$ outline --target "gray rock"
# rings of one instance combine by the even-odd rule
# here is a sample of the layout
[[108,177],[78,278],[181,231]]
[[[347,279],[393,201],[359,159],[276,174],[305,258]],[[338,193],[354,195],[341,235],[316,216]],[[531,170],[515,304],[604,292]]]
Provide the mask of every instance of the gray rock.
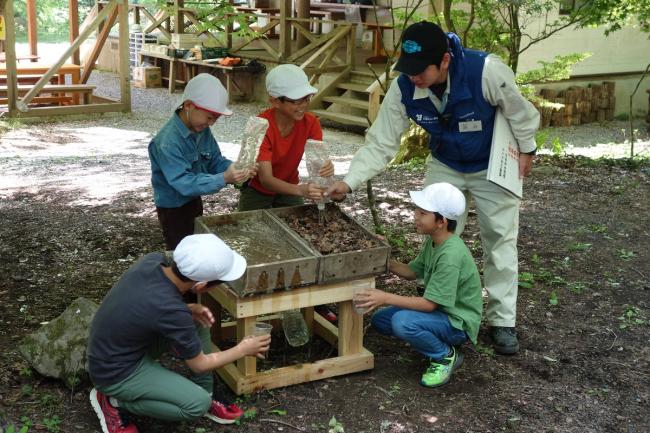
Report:
[[61,379],[68,387],[73,388],[86,374],[86,358],[85,353],[91,320],[98,308],[97,304],[84,298],[77,298],[61,315],[43,326],[37,331],[25,337],[19,347],[20,352],[36,371],[45,376]]

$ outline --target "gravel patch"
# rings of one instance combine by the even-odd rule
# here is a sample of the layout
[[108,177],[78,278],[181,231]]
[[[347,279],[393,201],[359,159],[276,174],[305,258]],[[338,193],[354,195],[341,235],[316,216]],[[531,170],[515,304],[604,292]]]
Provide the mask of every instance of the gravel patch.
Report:
[[[563,150],[565,154],[586,156],[593,158],[604,157],[617,158],[628,157],[630,153],[630,128],[629,121],[616,120],[602,123],[594,123],[570,127],[550,127],[542,132],[548,134],[547,144],[557,137],[564,146]],[[635,140],[634,151],[635,155],[650,156],[650,135],[648,131],[649,126],[641,119],[634,119],[633,126],[635,133]],[[545,148],[542,153],[553,153]]]

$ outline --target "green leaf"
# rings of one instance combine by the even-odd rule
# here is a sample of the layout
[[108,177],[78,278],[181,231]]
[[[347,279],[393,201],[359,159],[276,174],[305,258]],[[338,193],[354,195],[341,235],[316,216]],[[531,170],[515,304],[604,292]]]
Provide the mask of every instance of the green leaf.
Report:
[[558,305],[558,300],[557,293],[554,291],[550,293],[549,303],[551,306],[555,306]]
[[287,411],[285,410],[279,409],[275,409],[273,410],[267,411],[267,413],[271,414],[280,415],[278,416],[283,416],[287,415]]

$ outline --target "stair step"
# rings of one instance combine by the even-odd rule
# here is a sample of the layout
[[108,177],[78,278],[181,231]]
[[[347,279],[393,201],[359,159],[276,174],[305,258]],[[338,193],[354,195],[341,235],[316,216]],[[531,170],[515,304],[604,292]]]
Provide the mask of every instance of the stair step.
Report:
[[363,84],[352,82],[345,82],[343,83],[339,83],[337,84],[337,88],[348,90],[352,90],[353,91],[366,93],[366,90],[369,85],[370,84]]
[[[353,81],[361,82],[361,81],[370,83],[376,80],[375,76],[372,72],[363,70],[363,71],[354,70],[350,72],[350,76]],[[377,74],[378,77],[382,74]]]
[[323,98],[323,100],[328,102],[340,104],[353,107],[367,110],[369,105],[367,99],[364,100],[347,97],[332,96],[328,96]]
[[366,118],[364,117],[347,114],[331,112],[326,110],[309,110],[321,118],[330,120],[345,124],[352,125],[367,127],[369,126]]

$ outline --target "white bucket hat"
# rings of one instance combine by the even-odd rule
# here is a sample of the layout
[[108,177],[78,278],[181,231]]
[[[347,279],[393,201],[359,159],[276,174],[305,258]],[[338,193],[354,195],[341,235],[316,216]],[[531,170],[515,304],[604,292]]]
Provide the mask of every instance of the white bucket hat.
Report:
[[197,234],[184,237],[174,251],[173,258],[181,274],[194,281],[203,282],[218,280],[225,281],[234,281],[244,274],[247,264],[245,259],[233,250],[214,234]]
[[409,193],[412,200],[415,205],[424,210],[431,212],[437,212],[449,220],[457,220],[464,214],[466,203],[465,198],[462,192],[454,186],[448,183],[435,183],[426,187],[421,191],[410,191]]
[[267,74],[266,81],[266,88],[269,95],[276,98],[285,97],[295,100],[300,99],[308,95],[317,93],[318,89],[310,85],[308,78],[304,71],[294,64],[283,64],[274,68]]
[[228,99],[228,94],[225,88],[217,78],[207,73],[202,73],[197,75],[188,82],[184,90],[182,102],[190,101],[198,108],[217,114],[229,116],[233,112],[227,107]]

